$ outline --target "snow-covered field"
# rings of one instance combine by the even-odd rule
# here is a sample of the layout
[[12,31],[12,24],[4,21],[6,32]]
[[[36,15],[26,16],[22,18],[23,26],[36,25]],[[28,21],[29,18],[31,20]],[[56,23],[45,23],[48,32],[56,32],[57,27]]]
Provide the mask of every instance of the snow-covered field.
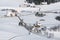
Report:
[[22,0],[0,0],[0,7],[4,7],[2,6],[7,7],[17,7],[21,4],[24,3],[25,0],[20,1]]
[[[54,32],[55,34],[54,33],[55,37],[56,38],[51,38],[49,39],[49,38],[38,35],[37,35],[33,33],[32,32],[30,36],[29,33],[30,32],[23,27],[18,25],[19,21],[20,20],[16,17],[1,17],[0,20],[0,40],[56,40],[60,40],[60,35],[59,37],[60,32]],[[27,12],[23,12],[19,14],[24,15],[26,16],[20,16],[24,21],[25,22],[32,25],[33,24],[37,22],[35,21],[39,21],[39,23],[40,23],[45,26],[48,27],[52,27],[58,25],[60,25],[60,21],[56,20],[55,17],[59,15],[60,15],[60,14],[48,13],[44,13],[47,15],[43,17],[37,17],[36,18],[35,13],[30,12],[25,11]],[[13,0],[0,0],[0,8],[1,10],[1,6],[2,8],[5,7],[12,7],[13,9],[13,6],[15,10],[16,6],[17,8],[20,3],[19,0],[14,1],[16,0],[11,1]],[[60,2],[58,3],[47,5],[45,5],[41,6],[43,5],[39,6],[38,9],[40,7],[41,9],[41,11],[46,11],[53,10],[57,11],[55,10],[58,9],[60,9]],[[6,14],[6,12],[1,11],[3,12],[0,11],[0,16],[2,16]],[[29,8],[28,9],[24,9],[29,11],[29,9],[32,11],[33,11],[33,10]],[[44,21],[40,21],[42,19],[46,20]],[[30,14],[32,15],[27,15]],[[54,9],[53,7],[54,5]],[[60,10],[57,10],[59,11],[60,11]],[[22,0],[20,0],[20,1],[21,1]],[[23,0],[23,1],[24,1],[25,0]],[[36,11],[37,11],[37,10],[36,9]]]
[[[41,36],[37,36],[39,35],[33,34],[29,35],[28,33],[29,33],[24,27],[20,26],[18,26],[19,20],[17,17],[4,17],[0,18],[0,30],[1,34],[0,35],[1,35],[0,39],[2,40],[6,40],[4,39],[8,40],[13,37],[16,36],[18,36],[12,39],[15,40],[21,40],[19,39],[24,40],[38,40],[36,39],[41,40],[39,39],[43,40],[54,40],[56,39],[51,39]],[[22,15],[26,15],[28,16],[21,16],[21,18],[25,20],[23,21],[29,24],[33,24],[37,22],[35,21],[38,21],[43,25],[47,27],[52,27],[56,25],[60,24],[60,22],[56,20],[55,19],[56,16],[60,14],[55,14],[51,13],[47,14],[49,13],[46,13],[46,16],[42,17],[37,17],[33,14],[31,15],[27,15],[28,14],[32,14],[30,13],[25,14],[27,13],[21,13]],[[40,21],[40,19],[44,19],[46,21]],[[1,15],[2,15],[2,14],[1,13]],[[57,33],[56,32],[56,34],[57,34]],[[23,39],[24,38],[26,39]],[[44,38],[45,39],[43,39],[43,38]]]
[[[13,38],[12,40],[37,40],[37,39],[40,40],[40,39],[43,39],[44,37],[38,36],[38,35],[31,34],[31,35],[28,34],[29,33],[24,27],[18,26],[18,19],[16,17],[13,17],[13,18],[0,18],[0,40],[9,40],[10,38]],[[44,40],[48,38],[45,38]],[[13,38],[14,36],[15,38]],[[16,36],[16,37],[15,36]]]
[[56,2],[58,3],[54,3],[49,5],[38,5],[36,6],[41,8],[41,11],[58,11],[56,10],[60,11],[60,2]]

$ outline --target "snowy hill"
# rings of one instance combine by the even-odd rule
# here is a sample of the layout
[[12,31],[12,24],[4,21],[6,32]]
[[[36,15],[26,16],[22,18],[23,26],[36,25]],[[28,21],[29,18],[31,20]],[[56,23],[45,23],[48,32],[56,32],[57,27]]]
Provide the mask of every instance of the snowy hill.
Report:
[[24,3],[25,0],[20,1],[22,0],[0,0],[0,6],[8,7],[6,6],[11,7],[12,6],[13,7],[17,7],[21,4]]
[[[20,20],[17,17],[0,17],[0,40],[60,40],[60,36],[59,36],[60,32],[54,32],[55,34],[54,34],[55,35],[54,38],[51,38],[50,39],[44,36],[38,35],[39,34],[31,33],[31,35],[29,35],[29,31],[25,28],[23,26],[20,26],[18,24]],[[20,10],[23,10],[22,13],[20,12],[21,15],[19,15],[24,20],[24,22],[26,22],[26,23],[31,24],[31,25],[37,22],[36,21],[37,21],[48,28],[50,27],[52,27],[60,24],[60,21],[59,21],[55,19],[56,16],[59,16],[60,14],[54,14],[54,13],[45,13],[47,15],[43,17],[37,17],[35,16],[35,13],[32,13],[32,11],[38,11],[38,9],[34,9],[34,8],[22,8]],[[10,8],[11,9],[11,7],[12,7],[12,9],[15,9],[15,7],[17,7],[20,4],[20,2],[17,2],[17,0],[15,1],[15,0],[12,1],[12,0],[0,0],[0,2],[1,4],[0,4],[0,9],[2,9],[2,8]],[[59,3],[51,4],[50,5],[40,5],[38,6],[39,7],[41,8],[41,11],[50,11],[50,10],[56,10],[56,9],[60,9],[60,2]],[[2,16],[6,14],[6,12],[2,12],[0,11],[0,16]],[[40,21],[41,19],[44,19],[45,21]],[[27,10],[27,11],[23,12],[24,10]],[[25,15],[25,16],[21,16],[21,15]],[[4,6],[4,7],[1,7],[1,6]],[[9,2],[11,2],[10,4]],[[5,7],[6,5],[7,7]],[[10,7],[7,6],[10,6]],[[28,15],[31,14],[31,15]],[[20,0],[21,1],[21,0]],[[24,1],[24,0],[23,0]],[[4,2],[3,2],[4,1]],[[16,2],[16,3],[15,2]],[[13,7],[12,6],[13,6]],[[30,12],[29,12],[30,11]],[[57,35],[58,34],[58,35]]]
[[[20,40],[21,39],[21,40],[40,40],[41,39],[41,40],[56,40],[56,39],[50,39],[46,37],[43,37],[43,36],[38,36],[38,35],[32,33],[30,36],[28,30],[26,30],[24,27],[21,26],[18,26],[19,20],[17,17],[2,17],[2,18],[0,18],[0,31],[1,31],[1,35],[2,37],[0,38],[1,40],[10,39],[10,38],[15,37],[15,38],[13,38],[12,40]],[[24,22],[28,23],[28,24],[34,24],[36,21],[39,21],[40,23],[43,24],[44,26],[47,26],[47,27],[53,27],[54,25],[57,25],[60,24],[60,22],[54,19],[58,14],[52,14],[51,12],[50,14],[46,14],[46,16],[45,17],[37,17],[33,14],[32,15],[27,15],[27,14],[31,14],[31,13],[28,13],[26,14],[26,12],[25,13],[21,13],[22,15],[27,15],[27,16],[21,16],[21,18],[23,18],[24,19]],[[44,19],[45,21],[39,21],[40,19]],[[57,36],[55,34],[56,38],[59,37]],[[11,35],[10,37],[9,35]],[[55,33],[58,34],[58,33]],[[5,38],[5,37],[7,37]],[[25,38],[23,39],[23,38]],[[4,33],[3,32],[4,32]],[[3,33],[3,34],[2,34]],[[5,33],[6,33],[6,34]],[[16,37],[15,36],[16,36]],[[44,38],[44,39],[43,39]],[[59,39],[58,40],[59,40]]]
[[[40,40],[41,37],[41,40],[42,40],[43,37],[38,36],[34,34],[29,35],[28,33],[29,33],[24,27],[20,26],[18,26],[18,19],[15,17],[11,18],[12,17],[7,18],[0,18],[0,40],[11,40],[9,39],[13,40],[38,40],[36,39]],[[47,39],[46,37],[45,39]],[[23,38],[24,38],[25,39],[23,39]]]
[[[16,17],[12,17],[14,18],[0,18],[0,40],[11,40],[9,39],[13,40],[38,40],[36,39],[40,40],[41,39],[42,40],[44,38],[44,40],[47,39],[45,40],[49,40],[47,38],[36,35],[37,34],[33,34],[29,35],[28,33],[29,33],[24,27],[18,26],[18,22]],[[23,38],[24,38],[25,39],[23,39]]]
[[58,3],[54,3],[49,5],[43,5],[37,6],[41,8],[41,11],[51,11],[58,10],[59,9],[60,11],[60,2],[56,2]]

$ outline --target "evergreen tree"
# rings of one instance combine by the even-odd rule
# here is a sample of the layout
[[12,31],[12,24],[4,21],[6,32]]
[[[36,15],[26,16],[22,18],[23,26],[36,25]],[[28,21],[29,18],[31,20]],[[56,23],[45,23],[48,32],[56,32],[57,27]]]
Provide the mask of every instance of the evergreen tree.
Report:
[[41,4],[41,0],[34,0],[33,2],[37,5]]

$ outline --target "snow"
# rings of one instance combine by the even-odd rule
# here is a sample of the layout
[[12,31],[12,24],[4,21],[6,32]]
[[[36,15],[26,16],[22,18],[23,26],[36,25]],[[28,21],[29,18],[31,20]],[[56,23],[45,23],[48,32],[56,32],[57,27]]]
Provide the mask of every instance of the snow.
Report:
[[[48,13],[50,14],[46,13],[46,16],[42,17],[37,17],[33,14],[28,16],[22,16],[22,17],[26,23],[27,23],[33,24],[37,22],[35,21],[39,21],[39,24],[40,23],[45,26],[50,27],[60,24],[60,22],[55,19],[55,17],[59,15],[60,14],[56,15],[58,14]],[[46,21],[40,21],[41,20],[39,19],[44,19]],[[25,13],[25,15],[26,15],[26,14]],[[28,21],[29,21],[30,22],[28,22]]]
[[[1,34],[0,39],[4,40],[9,38],[10,37],[10,38],[17,35],[27,35],[28,33],[28,32],[24,27],[18,26],[18,22],[19,22],[17,17],[12,17],[14,18],[9,17],[11,18],[0,18],[0,31],[4,31],[2,32],[0,32],[1,33],[0,36]],[[11,36],[9,36],[10,34]]]
[[0,6],[4,7],[2,6],[7,7],[7,6],[9,7],[13,6],[11,7],[17,7],[21,4],[24,3],[25,0],[20,1],[22,0],[0,0]]
[[[59,36],[60,32],[54,32],[55,34],[54,34],[55,36],[54,35],[55,39],[54,38],[51,38],[50,39],[44,36],[44,37],[43,36],[40,36],[33,33],[31,33],[31,35],[29,35],[29,31],[25,29],[23,26],[20,26],[18,24],[19,23],[19,19],[17,17],[0,17],[0,40],[9,40],[10,38],[13,38],[12,40],[57,40],[58,39],[59,40],[60,39],[60,36]],[[56,25],[60,24],[60,21],[57,21],[55,18],[56,16],[58,16],[59,14],[54,14],[54,13],[45,13],[47,15],[43,17],[36,17],[35,14],[33,11],[38,11],[38,8],[40,7],[41,8],[41,11],[47,11],[47,10],[49,11],[49,10],[56,10],[56,9],[60,9],[60,2],[59,3],[51,4],[50,5],[40,5],[40,6],[38,6],[38,8],[30,8],[29,6],[28,8],[22,8],[20,7],[21,9],[20,10],[22,10],[21,12],[23,13],[20,13],[21,15],[20,17],[23,19],[24,19],[24,22],[28,23],[28,24],[31,24],[31,25],[37,22],[36,21],[37,21],[42,24],[43,26],[45,26],[49,28],[49,27],[52,27]],[[18,2],[18,0],[15,1],[15,0],[12,1],[12,0],[2,0],[0,1],[1,4],[0,4],[0,9],[2,9],[2,8],[11,8],[11,9],[17,9],[17,6],[20,4],[20,2]],[[6,14],[6,12],[2,12],[0,11],[0,16],[2,16]],[[40,21],[41,19],[44,19],[45,21]],[[1,6],[4,6],[4,7],[1,7]],[[29,15],[30,13],[31,15]],[[13,38],[14,36],[15,38]],[[20,1],[22,1],[20,0]],[[9,2],[11,2],[9,3]],[[8,6],[6,7],[6,6]],[[22,15],[24,15],[22,16]],[[23,0],[24,1],[24,0]],[[8,3],[8,4],[7,3]],[[12,4],[12,5],[11,5]],[[28,10],[28,11],[27,10]],[[58,35],[57,35],[58,34]],[[16,36],[16,37],[15,36]]]
[[60,2],[56,2],[58,3],[54,3],[49,5],[38,5],[37,7],[41,8],[41,11],[53,11],[57,10],[55,11],[60,10]]
[[4,31],[0,31],[0,40],[7,40],[16,35],[18,34],[16,34]]
[[[36,35],[37,34],[32,34],[32,32],[30,36],[28,33],[29,33],[24,27],[20,26],[18,26],[19,19],[18,21],[17,17],[8,17],[10,18],[6,17],[8,18],[0,18],[0,36],[1,34],[0,38],[1,40],[5,40],[6,39],[7,40],[15,36],[17,36],[11,40],[37,40],[37,39],[40,40],[41,39],[42,40],[43,37]],[[46,40],[47,38],[44,37]],[[40,39],[40,37],[41,37],[41,38]],[[23,39],[23,38],[24,38],[25,39]]]
[[[13,18],[10,17],[10,18],[0,18],[0,23],[1,25],[0,25],[1,27],[0,27],[0,30],[7,31],[7,32],[17,33],[17,34],[20,34],[20,31],[22,34],[26,34],[21,32],[24,32],[25,29],[28,32],[25,28],[18,26],[19,21],[17,17],[13,17]],[[21,28],[21,29],[20,29]],[[24,30],[23,29],[24,29]],[[13,30],[13,31],[12,30]]]
[[[31,35],[24,35],[24,36],[17,37],[12,40],[47,40],[47,38],[44,38],[44,37],[43,38],[41,36],[38,36],[34,34],[31,34]],[[48,40],[51,40],[51,39],[48,39]],[[44,39],[43,39],[44,38]],[[53,40],[54,40],[54,39]]]

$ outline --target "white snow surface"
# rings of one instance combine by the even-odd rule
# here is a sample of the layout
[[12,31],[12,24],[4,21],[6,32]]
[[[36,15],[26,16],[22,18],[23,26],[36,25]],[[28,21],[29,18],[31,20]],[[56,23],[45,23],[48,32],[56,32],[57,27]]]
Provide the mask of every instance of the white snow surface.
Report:
[[18,34],[16,34],[4,31],[1,31],[0,29],[0,40],[7,40],[16,35]]
[[[31,35],[28,35],[29,32],[28,32],[28,30],[25,29],[24,27],[21,26],[18,26],[19,21],[17,17],[2,17],[2,18],[0,18],[0,40],[9,40],[11,38],[15,36],[18,36],[14,38],[12,40],[60,40],[59,38],[60,38],[60,36],[56,34],[59,34],[59,32],[55,33],[56,35],[54,36],[59,39],[50,39],[42,36],[38,36],[38,35],[31,33]],[[60,14],[46,13],[46,16],[43,17],[37,17],[34,15],[34,13],[27,13],[26,11],[25,13],[21,13],[21,15],[26,15],[26,16],[21,16],[21,18],[23,18],[24,19],[24,22],[29,23],[29,24],[34,24],[36,21],[39,21],[43,25],[47,27],[52,27],[54,26],[60,24],[60,21],[55,20],[55,17],[58,16]],[[43,5],[43,6],[42,5],[38,7],[41,7],[41,11],[47,11],[47,10],[55,10],[55,9],[60,9],[60,2],[59,3],[51,4],[50,5]],[[16,4],[14,3],[14,1],[11,0],[8,0],[6,1],[6,0],[2,0],[2,1],[0,1],[0,3],[2,3],[2,4],[0,4],[0,6],[13,6],[14,7],[14,6],[17,7],[19,5],[20,2],[19,3],[17,1],[15,1],[16,2]],[[4,15],[4,13],[6,14],[5,12],[2,13],[1,11],[0,15],[2,15],[3,16]],[[40,21],[40,19],[44,19],[45,21]],[[27,14],[32,14],[32,15],[27,15]],[[5,1],[3,2],[3,1]],[[11,2],[13,2],[11,3]],[[34,11],[32,10],[32,11]],[[9,2],[10,2],[10,3]],[[17,3],[18,3],[18,4]],[[11,4],[12,4],[12,5]],[[54,7],[54,8],[53,7]],[[29,8],[30,9],[30,8]]]
[[[50,39],[42,36],[39,36],[35,34],[28,35],[29,32],[28,32],[28,30],[26,30],[24,27],[21,26],[18,26],[19,20],[17,17],[2,17],[2,18],[0,18],[0,31],[1,31],[1,38],[0,39],[5,40],[6,39],[6,40],[9,40],[11,38],[15,36],[18,36],[14,38],[12,40],[40,40],[41,39],[41,40],[56,40],[56,39]],[[36,17],[33,13],[32,15],[27,15],[32,13],[28,13],[26,14],[26,13],[21,13],[22,15],[26,15],[26,16],[21,16],[22,19],[24,19],[24,22],[28,23],[28,24],[31,24],[31,25],[34,24],[36,21],[39,21],[43,25],[47,27],[52,27],[54,26],[60,24],[60,21],[55,20],[55,17],[58,16],[59,14],[53,14],[53,13],[48,14],[46,13],[46,16],[45,17]],[[57,33],[55,34],[56,38],[60,38],[60,37],[58,37],[58,35],[57,34],[59,34],[59,33]],[[39,21],[40,19],[44,19],[45,21]],[[12,36],[9,36],[9,35],[12,35]],[[2,15],[2,14],[1,15]],[[3,32],[4,32],[4,33]],[[3,33],[3,34],[2,34]],[[6,34],[5,33],[6,33]],[[5,38],[6,37],[6,38]],[[59,40],[59,39],[58,40]]]
[[20,1],[22,0],[0,0],[0,6],[4,7],[2,6],[7,7],[7,6],[9,7],[13,6],[11,7],[17,7],[21,4],[24,3],[25,0]]
[[[3,40],[8,40],[13,37],[14,37],[16,38],[10,39],[13,40],[38,40],[36,39],[40,40],[41,39],[42,40],[44,38],[44,40],[46,39],[47,40],[49,39],[44,37],[39,36],[35,34],[28,35],[29,32],[23,27],[22,26],[18,26],[18,24],[19,20],[15,17],[10,17],[8,18],[0,18],[0,39]],[[16,36],[17,37],[15,37],[15,36]]]
[[49,5],[37,5],[37,7],[41,8],[41,11],[53,11],[57,10],[55,11],[60,10],[60,2],[56,2],[58,3],[54,3]]

